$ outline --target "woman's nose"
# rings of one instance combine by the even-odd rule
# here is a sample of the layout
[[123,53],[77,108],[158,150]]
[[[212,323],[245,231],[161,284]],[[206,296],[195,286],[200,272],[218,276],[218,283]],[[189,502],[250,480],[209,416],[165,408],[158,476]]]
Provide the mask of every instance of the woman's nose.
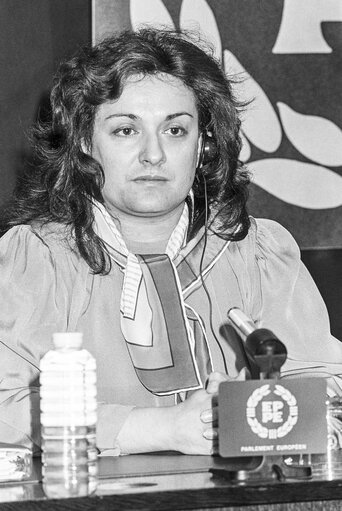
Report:
[[155,166],[165,162],[165,153],[160,139],[157,134],[149,134],[144,137],[142,146],[139,157],[140,162],[145,165],[151,165]]

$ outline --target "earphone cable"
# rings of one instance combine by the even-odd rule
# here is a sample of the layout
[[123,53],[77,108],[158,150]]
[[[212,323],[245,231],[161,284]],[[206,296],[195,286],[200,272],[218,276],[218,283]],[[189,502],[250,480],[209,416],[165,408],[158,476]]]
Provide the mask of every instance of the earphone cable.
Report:
[[208,210],[207,187],[206,180],[204,175],[202,173],[202,177],[204,185],[205,209],[205,214],[204,237],[204,243],[200,263],[200,277],[202,285],[207,297],[209,305],[209,322],[212,334],[219,349],[220,350],[226,374],[228,374],[228,371],[226,361],[224,354],[223,349],[215,333],[213,322],[213,307],[211,297],[204,280],[203,273],[203,264],[205,252],[207,244],[208,234]]

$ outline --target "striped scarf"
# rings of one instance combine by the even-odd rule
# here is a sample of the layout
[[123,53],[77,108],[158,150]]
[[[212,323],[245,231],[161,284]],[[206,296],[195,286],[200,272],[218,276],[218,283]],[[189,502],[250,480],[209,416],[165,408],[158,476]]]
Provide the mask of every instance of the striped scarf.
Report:
[[188,208],[185,203],[181,217],[170,237],[164,254],[146,255],[133,254],[129,252],[120,232],[108,212],[102,204],[94,202],[95,231],[104,242],[109,255],[122,270],[124,275],[121,297],[120,312],[121,329],[136,373],[141,382],[148,390],[157,395],[169,395],[202,388],[208,373],[212,370],[210,355],[202,322],[194,310],[187,306],[184,301],[184,292],[178,271],[174,262],[185,244],[188,225]]

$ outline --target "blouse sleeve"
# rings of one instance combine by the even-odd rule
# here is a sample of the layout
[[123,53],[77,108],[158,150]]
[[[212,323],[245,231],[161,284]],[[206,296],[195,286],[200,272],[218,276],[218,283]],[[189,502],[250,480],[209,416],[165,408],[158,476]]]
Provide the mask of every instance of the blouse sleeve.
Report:
[[65,331],[67,324],[66,315],[63,315],[67,294],[49,249],[36,234],[27,226],[20,226],[11,229],[0,240],[0,410],[0,440],[10,443],[18,443],[32,447],[40,444],[39,411],[39,362],[41,357],[51,346],[51,331]]
[[324,376],[328,378],[330,393],[342,393],[342,343],[331,335],[328,312],[321,296],[310,274],[300,259],[300,251],[295,241],[288,231],[276,222],[269,220],[257,220],[256,225],[256,249],[255,253],[261,300],[261,306],[258,319],[258,326],[271,329],[287,347],[288,357],[282,371],[282,376]]

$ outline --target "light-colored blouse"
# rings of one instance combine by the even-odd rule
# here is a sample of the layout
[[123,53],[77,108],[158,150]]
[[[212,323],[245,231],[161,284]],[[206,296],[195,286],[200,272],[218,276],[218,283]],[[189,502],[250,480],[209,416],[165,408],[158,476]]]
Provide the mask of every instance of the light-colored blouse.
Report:
[[[115,438],[133,406],[162,406],[174,404],[174,396],[158,397],[146,390],[138,380],[120,329],[120,298],[124,272],[114,264],[108,275],[94,275],[80,255],[65,228],[54,223],[42,227],[20,226],[12,228],[0,240],[0,441],[40,446],[39,409],[39,363],[41,358],[52,346],[53,332],[83,331],[84,345],[97,360],[98,406],[97,445],[102,450],[115,448]],[[248,235],[243,241],[230,243],[204,279],[211,303],[202,285],[196,286],[185,301],[201,317],[206,329],[214,371],[227,371],[230,377],[236,377],[245,366],[245,356],[239,339],[227,321],[227,311],[232,307],[239,307],[255,321],[257,327],[264,327],[273,331],[287,347],[288,357],[282,369],[282,376],[321,376],[328,379],[330,392],[342,393],[342,384],[339,376],[342,372],[342,343],[330,335],[327,310],[312,279],[300,259],[299,249],[292,237],[282,226],[270,220],[253,220]],[[214,257],[222,243],[216,235],[210,235],[206,250]],[[191,252],[197,240],[193,240],[182,250]],[[193,256],[199,259],[200,253]]]

